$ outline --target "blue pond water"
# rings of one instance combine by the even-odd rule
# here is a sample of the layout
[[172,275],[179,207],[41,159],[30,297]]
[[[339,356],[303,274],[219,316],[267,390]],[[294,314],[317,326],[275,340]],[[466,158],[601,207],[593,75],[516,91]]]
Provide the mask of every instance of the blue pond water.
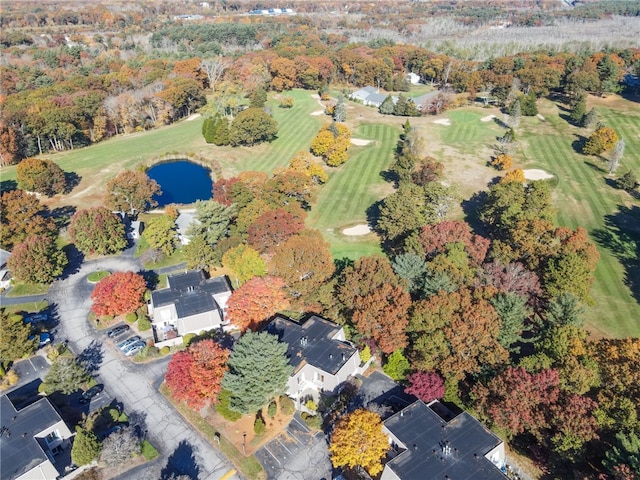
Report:
[[197,200],[207,200],[212,198],[212,189],[213,185],[209,170],[195,163],[185,160],[178,160],[169,162],[158,164],[146,171],[147,175],[158,183],[163,193],[154,197],[159,206],[164,206],[172,203],[183,204],[193,203]]

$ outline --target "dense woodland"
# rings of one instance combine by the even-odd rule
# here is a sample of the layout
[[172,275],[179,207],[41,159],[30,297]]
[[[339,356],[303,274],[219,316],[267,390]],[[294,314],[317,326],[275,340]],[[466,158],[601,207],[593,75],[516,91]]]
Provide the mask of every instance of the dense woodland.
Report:
[[[183,248],[191,268],[225,267],[234,272],[236,289],[229,302],[229,317],[242,331],[258,329],[276,311],[316,312],[343,325],[360,349],[375,354],[390,372],[420,396],[425,379],[441,387],[437,396],[470,410],[539,466],[545,478],[633,479],[640,475],[640,339],[591,339],[581,314],[593,301],[589,292],[599,255],[584,229],[557,226],[548,183],[507,177],[476,196],[473,224],[449,218],[456,192],[441,183],[442,164],[424,154],[423,140],[407,119],[389,176],[395,191],[376,205],[375,225],[385,256],[335,260],[320,232],[304,226],[308,211],[327,176],[310,153],[338,166],[345,158],[349,135],[334,104],[334,122],[324,126],[310,149],[293,158],[288,168],[268,174],[253,171],[215,181],[215,200],[197,203],[193,242]],[[212,9],[204,12],[191,3],[91,5],[80,10],[26,2],[2,4],[2,35],[0,159],[3,165],[19,163],[18,187],[53,195],[69,188],[54,162],[31,159],[39,154],[83,147],[115,136],[171,124],[198,111],[211,118],[211,139],[244,146],[273,138],[273,129],[260,138],[242,136],[270,116],[263,103],[268,93],[300,88],[323,95],[373,85],[389,92],[400,90],[408,71],[445,92],[446,100],[415,114],[431,114],[480,98],[505,108],[511,119],[529,114],[539,97],[559,98],[576,111],[585,94],[605,95],[622,91],[624,74],[640,74],[640,47],[593,49],[582,48],[526,50],[516,55],[478,60],[378,38],[364,44],[351,41],[353,31],[381,24],[383,2],[351,2],[340,29],[325,29],[323,12],[344,7],[334,2],[290,2],[292,8],[312,14],[264,19],[233,15],[261,6],[258,2],[211,2]],[[552,24],[559,19],[586,19],[640,15],[637,2],[584,2],[572,8],[555,8],[556,2],[519,2],[528,8],[507,9],[489,2],[394,2],[384,14],[385,27],[400,32],[413,26],[407,19],[422,14],[453,19],[463,25],[484,24],[499,19],[521,26]],[[66,262],[53,242],[62,224],[36,198],[18,189],[2,193],[1,247],[14,249],[13,267],[25,266],[24,279],[45,283],[60,275]],[[111,254],[124,248],[122,224],[105,207],[78,211],[69,221],[68,234],[86,254]],[[105,206],[138,213],[150,208],[157,187],[139,172],[128,171],[105,186]],[[149,224],[145,238],[154,249],[168,254],[176,248],[173,210]],[[183,393],[185,401],[197,406],[216,400],[220,389],[240,388],[231,380],[213,382],[212,390]],[[225,375],[228,352],[211,341],[215,363],[217,380]],[[610,150],[617,141],[603,130],[590,146]],[[181,23],[171,17],[185,12],[205,15],[202,21]],[[247,414],[262,405],[242,405],[236,410]],[[575,121],[586,121],[587,111],[577,111]],[[38,265],[47,265],[39,278],[32,277]],[[127,185],[129,202],[118,204]],[[194,362],[186,353],[177,359]]]

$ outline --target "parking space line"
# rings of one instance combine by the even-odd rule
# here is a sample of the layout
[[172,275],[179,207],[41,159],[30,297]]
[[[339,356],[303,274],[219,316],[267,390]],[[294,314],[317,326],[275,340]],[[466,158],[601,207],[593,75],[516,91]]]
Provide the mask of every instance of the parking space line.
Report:
[[278,464],[282,466],[282,464],[276,456],[268,449],[266,445],[263,447],[266,451],[266,452],[270,454],[278,463]]
[[279,438],[274,439],[283,446],[283,448],[289,452],[289,454],[293,455],[293,452],[290,451],[284,443],[279,440]]
[[299,438],[295,436],[291,430],[287,428],[287,433],[295,439],[300,445],[304,445],[304,444]]
[[309,428],[304,424],[297,420],[295,416],[294,415],[293,420],[297,422],[306,432],[310,432]]

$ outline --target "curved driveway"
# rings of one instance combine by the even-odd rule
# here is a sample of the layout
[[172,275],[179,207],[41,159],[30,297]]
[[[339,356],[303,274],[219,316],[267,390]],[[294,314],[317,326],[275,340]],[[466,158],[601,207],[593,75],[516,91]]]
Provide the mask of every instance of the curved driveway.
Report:
[[[138,412],[145,418],[147,436],[161,454],[161,460],[144,467],[148,472],[141,472],[139,468],[118,478],[167,478],[171,473],[184,474],[203,480],[216,480],[232,469],[232,465],[219,451],[214,448],[196,431],[192,428],[157,390],[166,370],[167,360],[140,365],[131,363],[105,343],[105,335],[97,332],[87,320],[91,305],[90,294],[94,286],[86,281],[87,275],[98,270],[125,271],[140,271],[140,263],[129,255],[118,256],[85,262],[77,272],[53,284],[47,295],[49,302],[56,305],[59,318],[57,333],[59,339],[67,339],[73,351],[77,354],[87,350],[92,351],[99,368],[94,374],[110,394],[123,404],[127,413]],[[237,474],[230,478],[237,479],[242,478]],[[163,471],[156,474],[161,466]]]

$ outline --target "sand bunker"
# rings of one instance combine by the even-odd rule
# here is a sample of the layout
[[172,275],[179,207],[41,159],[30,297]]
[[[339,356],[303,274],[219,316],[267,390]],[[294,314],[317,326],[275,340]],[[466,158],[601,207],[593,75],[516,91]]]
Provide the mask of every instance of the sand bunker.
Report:
[[550,179],[554,177],[554,176],[541,169],[528,169],[523,171],[526,180],[541,180]]
[[497,117],[494,115],[489,115],[484,117],[480,118],[481,122],[488,122]]
[[537,116],[537,118],[541,119],[539,120],[545,121],[545,117],[543,115],[539,114],[535,115]]
[[317,110],[313,112],[312,111],[311,115],[316,116],[322,115],[325,114],[324,110]]
[[344,229],[342,232],[345,235],[352,236],[356,236],[365,235],[371,232],[371,230],[369,226],[365,224],[360,224],[355,226]]
[[367,145],[372,142],[370,141],[372,140],[361,139],[355,138],[351,138],[351,143],[355,145],[362,146]]
[[435,120],[434,123],[443,125],[450,126],[451,124],[451,123],[450,119],[447,118],[443,119]]
[[195,113],[191,115],[185,120],[188,121],[192,121],[200,117],[202,115],[198,113]]

